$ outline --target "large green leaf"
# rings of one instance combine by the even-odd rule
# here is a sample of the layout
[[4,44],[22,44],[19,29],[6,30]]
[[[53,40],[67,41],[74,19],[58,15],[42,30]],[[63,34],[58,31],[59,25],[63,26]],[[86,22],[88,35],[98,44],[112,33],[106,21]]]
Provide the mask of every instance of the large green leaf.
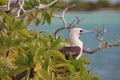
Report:
[[52,57],[49,57],[44,60],[44,64],[42,65],[44,65],[44,69],[47,70],[49,70],[50,67],[52,62],[50,61],[52,61],[51,58]]
[[32,38],[32,37],[29,32],[28,30],[24,29],[23,30],[19,30],[19,33],[25,37]]
[[46,57],[47,56],[55,58],[57,61],[57,59],[61,61],[68,61],[64,58],[66,57],[58,51],[56,50],[49,50],[45,52],[44,52],[43,56]]
[[58,38],[57,39],[52,41],[51,44],[50,49],[53,50],[57,50],[61,48],[61,44],[62,40],[60,37]]
[[67,70],[73,73],[74,71],[75,73],[75,69],[74,66],[70,65],[72,64],[66,63],[58,63],[60,64],[56,64],[55,67],[57,69],[58,69],[62,68]]
[[16,36],[8,36],[7,34],[3,33],[2,32],[0,39],[0,50],[2,51],[6,51],[4,50],[8,51],[12,49],[13,48],[18,46],[22,40],[18,38],[15,38],[18,36],[14,37]]
[[50,80],[50,77],[47,71],[43,69],[42,69],[38,71],[37,72],[37,73],[41,80]]

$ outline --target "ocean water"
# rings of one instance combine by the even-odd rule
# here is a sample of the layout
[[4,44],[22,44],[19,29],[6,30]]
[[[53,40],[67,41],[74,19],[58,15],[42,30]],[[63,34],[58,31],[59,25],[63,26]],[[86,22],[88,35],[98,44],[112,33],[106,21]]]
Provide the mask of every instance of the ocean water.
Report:
[[[119,41],[120,39],[120,12],[105,11],[103,12],[68,12],[65,14],[65,18],[68,24],[74,20],[76,15],[78,17],[81,19],[84,18],[84,20],[79,23],[79,24],[75,26],[78,27],[85,29],[102,29],[103,25],[107,28],[107,31],[105,35],[104,34],[104,39],[109,42],[111,43],[115,43],[117,38]],[[91,74],[97,75],[98,76],[103,80],[120,80],[120,48],[110,48],[112,49],[107,49],[97,52],[96,53],[91,55],[87,54],[84,54],[84,57],[88,59],[93,63],[89,65],[88,68],[94,68],[94,69]],[[52,34],[54,33],[56,29],[63,26],[63,24],[60,19],[54,18],[51,25],[46,24],[44,25],[40,25],[35,29],[40,30],[48,30]],[[85,43],[85,46],[83,47],[93,49],[98,45],[98,41],[95,39],[95,35],[94,33],[92,34],[86,34],[82,35],[80,39]],[[68,32],[67,30],[64,30],[59,33],[59,35],[60,35],[65,39],[67,38]],[[57,13],[55,14],[59,14],[61,13]],[[30,25],[33,26],[35,25]]]

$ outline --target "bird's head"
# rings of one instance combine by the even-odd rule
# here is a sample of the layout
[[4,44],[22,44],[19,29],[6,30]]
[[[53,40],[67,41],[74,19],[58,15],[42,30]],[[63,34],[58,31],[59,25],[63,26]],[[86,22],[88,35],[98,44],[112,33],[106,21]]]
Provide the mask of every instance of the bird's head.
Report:
[[80,28],[73,28],[70,30],[70,34],[73,34],[77,36],[78,37],[80,37],[82,34],[87,33],[91,33],[95,31],[91,30],[87,30]]

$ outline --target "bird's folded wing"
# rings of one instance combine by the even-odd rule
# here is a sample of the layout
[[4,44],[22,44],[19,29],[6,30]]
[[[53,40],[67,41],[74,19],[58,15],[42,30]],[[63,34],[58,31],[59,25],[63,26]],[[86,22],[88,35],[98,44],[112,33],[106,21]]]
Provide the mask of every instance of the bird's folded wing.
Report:
[[70,54],[75,57],[76,57],[80,54],[81,48],[78,46],[66,46],[64,47],[59,50],[62,54],[64,54],[66,58],[68,58]]

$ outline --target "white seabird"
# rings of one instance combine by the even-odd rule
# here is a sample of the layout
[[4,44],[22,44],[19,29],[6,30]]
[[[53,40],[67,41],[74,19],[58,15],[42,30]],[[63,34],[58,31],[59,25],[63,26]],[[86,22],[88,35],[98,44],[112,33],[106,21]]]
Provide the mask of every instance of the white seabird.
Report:
[[82,56],[83,50],[83,43],[79,38],[81,35],[87,32],[93,32],[93,30],[86,30],[79,28],[73,28],[71,29],[70,29],[68,38],[70,42],[70,45],[67,45],[60,49],[59,51],[63,54],[64,54],[67,59],[68,59],[70,54],[76,58],[77,60]]

